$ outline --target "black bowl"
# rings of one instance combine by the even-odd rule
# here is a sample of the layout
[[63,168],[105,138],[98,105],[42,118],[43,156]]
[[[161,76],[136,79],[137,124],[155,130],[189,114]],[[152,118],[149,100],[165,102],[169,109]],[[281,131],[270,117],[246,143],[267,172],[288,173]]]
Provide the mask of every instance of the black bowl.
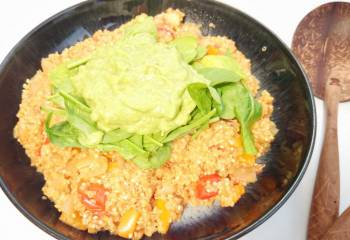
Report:
[[[186,20],[203,24],[203,34],[224,35],[236,41],[237,46],[252,62],[252,71],[261,82],[262,88],[267,90],[275,97],[273,119],[280,130],[270,151],[258,161],[266,165],[257,182],[248,186],[247,192],[234,208],[222,208],[216,207],[187,211],[182,221],[173,224],[167,235],[154,234],[150,239],[235,239],[254,229],[272,215],[288,198],[293,192],[301,179],[307,167],[314,144],[316,123],[315,108],[312,93],[305,74],[290,50],[271,32],[255,20],[236,9],[217,2],[206,0],[123,0],[117,1],[105,0],[87,1],[67,9],[45,21],[28,34],[15,46],[2,63],[0,71],[0,185],[13,204],[31,221],[45,231],[58,239],[77,239],[81,240],[100,239],[118,239],[105,232],[93,235],[72,228],[58,221],[59,214],[50,201],[41,199],[44,181],[42,175],[36,172],[22,148],[13,137],[13,128],[17,121],[16,115],[21,99],[21,92],[23,84],[27,78],[31,78],[40,66],[40,59],[53,52],[60,51],[90,36],[98,29],[112,29],[142,12],[154,15],[170,7],[178,8],[186,13]],[[207,26],[211,22],[217,26],[213,29]]]

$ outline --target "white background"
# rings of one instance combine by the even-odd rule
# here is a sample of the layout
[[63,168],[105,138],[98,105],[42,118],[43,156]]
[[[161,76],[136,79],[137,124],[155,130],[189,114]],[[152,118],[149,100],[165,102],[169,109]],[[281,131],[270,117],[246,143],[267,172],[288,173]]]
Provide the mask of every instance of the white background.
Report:
[[[316,98],[318,125],[315,150],[308,169],[302,181],[294,193],[284,206],[268,220],[255,230],[240,239],[246,240],[301,240],[306,239],[307,220],[317,166],[322,144],[324,128],[324,113],[322,101]],[[33,28],[52,15],[81,1],[78,0],[58,0],[54,1],[42,0],[21,1],[15,0],[11,1],[3,1],[0,7],[0,61],[21,38]],[[223,0],[227,3],[245,12],[261,22],[280,37],[290,47],[293,34],[298,24],[307,13],[319,5],[329,1],[321,0],[290,0],[286,1],[274,0]],[[0,226],[2,239],[54,240],[54,239],[31,223],[11,204],[2,191],[0,191]],[[339,114],[339,132],[341,172],[341,196],[340,207],[342,212],[350,203],[350,114],[350,103],[340,105]]]

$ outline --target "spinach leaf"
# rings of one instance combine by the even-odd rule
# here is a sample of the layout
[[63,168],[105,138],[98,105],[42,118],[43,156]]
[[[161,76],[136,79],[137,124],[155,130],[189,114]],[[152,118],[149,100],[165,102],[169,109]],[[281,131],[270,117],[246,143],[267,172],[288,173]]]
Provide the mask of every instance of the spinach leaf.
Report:
[[61,147],[81,147],[81,144],[78,142],[77,137],[77,131],[66,121],[54,125],[54,126],[50,127],[50,123],[53,115],[53,113],[49,113],[47,118],[45,122],[45,130],[50,141],[52,143]]
[[117,143],[132,136],[134,134],[130,133],[129,133],[121,129],[116,129],[105,133],[103,137],[102,143],[104,144]]
[[150,151],[156,151],[158,148],[163,146],[163,143],[157,140],[156,137],[149,135],[144,135],[143,138],[143,146],[145,150]]
[[207,48],[204,47],[199,45],[197,48],[197,54],[194,60],[195,61],[202,59],[207,53]]
[[59,91],[53,87],[54,91],[53,95],[49,96],[47,99],[49,101],[53,103],[53,104],[59,108],[65,109],[64,105],[64,101],[60,94],[59,95]]
[[85,64],[92,59],[90,58],[92,57],[87,57],[80,59],[71,61],[67,64],[67,68],[70,70],[71,70]]
[[152,153],[150,157],[148,158],[142,156],[138,156],[132,159],[133,162],[140,168],[145,169],[158,168],[160,167],[170,158],[171,150],[170,144],[165,144],[164,146],[160,147],[157,151],[153,152]]
[[185,36],[183,37],[179,37],[174,39],[174,40],[170,43],[176,47],[176,48],[180,53],[183,59],[188,63],[192,61],[196,58],[198,53],[197,51],[198,43],[196,38],[192,36]]
[[192,112],[194,114],[191,114],[191,118],[188,123],[189,124],[190,124],[196,121],[205,115],[206,114],[203,114],[198,108],[194,108],[196,109]]
[[155,37],[157,36],[157,28],[154,21],[152,17],[148,16],[142,19],[135,19],[132,23],[125,26],[123,30],[124,30],[125,36],[134,36],[134,35],[147,33],[150,34]]
[[209,121],[208,119],[208,121],[204,123],[201,127],[200,126],[192,136],[193,139],[197,138],[199,134],[205,130],[205,129],[209,128],[210,119]]
[[205,68],[224,69],[232,72],[236,75],[238,75],[240,79],[244,79],[247,77],[246,76],[243,70],[240,65],[235,58],[229,56],[221,55],[207,55],[204,57],[199,61],[194,63],[192,66],[198,71],[201,69]]
[[217,90],[214,88],[210,86],[208,86],[208,89],[211,96],[214,101],[219,104],[222,104],[221,97]]
[[117,145],[113,144],[105,143],[101,143],[95,146],[96,148],[97,149],[104,152],[115,151],[116,151],[122,156],[126,159],[130,159],[128,158],[123,156],[123,154],[119,152],[120,149]]
[[101,151],[115,151],[119,153],[124,159],[128,160],[132,160],[136,158],[143,159],[148,159],[150,154],[150,153],[146,151],[137,145],[132,142],[129,139],[125,139],[117,143],[101,144],[96,145],[96,148],[100,150]]
[[234,84],[229,84],[222,87],[222,97],[224,109],[220,116],[223,118],[232,119],[234,116],[239,121],[240,125],[241,134],[244,148],[246,153],[251,154],[256,154],[257,152],[254,142],[253,136],[251,130],[252,125],[261,117],[262,112],[262,108],[260,104],[253,97],[247,88],[243,84],[239,83],[232,83]]
[[61,117],[66,117],[66,111],[64,109],[52,107],[42,106],[41,105],[40,110],[47,113],[54,113],[52,114],[63,116]]
[[216,109],[213,109],[205,115],[197,119],[189,124],[178,128],[169,133],[169,134],[163,141],[163,143],[166,143],[171,141],[182,136],[191,132],[200,127],[204,124],[214,116],[216,112]]
[[235,92],[231,89],[233,88],[231,84],[227,84],[229,85],[224,86],[221,88],[220,88],[222,96],[221,95],[222,105],[223,107],[221,112],[220,113],[220,117],[224,119],[230,120],[235,118],[235,109],[234,111],[235,105],[234,106],[235,96]]
[[169,143],[167,144],[165,144],[161,147],[155,152],[153,153],[152,154],[150,158],[151,166],[153,168],[158,168],[162,166],[170,157],[171,153],[171,147]]
[[132,147],[126,146],[124,146],[128,144],[122,143],[124,144],[117,143],[113,144],[99,144],[95,147],[101,151],[115,151],[119,153],[124,159],[129,160],[133,159],[136,155],[134,151],[133,152]]
[[152,168],[152,164],[150,162],[148,157],[138,156],[137,156],[132,159],[131,159],[139,168],[144,169],[148,169]]
[[68,67],[69,63],[65,63],[58,66],[51,71],[49,72],[48,77],[54,87],[55,90],[61,90],[70,93],[74,91],[74,89],[71,78],[77,73],[77,69],[69,69]]
[[262,112],[262,105],[254,99],[252,99],[251,102],[251,112],[246,122],[241,128],[243,143],[246,152],[250,154],[256,154],[258,150],[256,150],[253,138],[253,135],[251,131],[252,126],[255,122],[261,118]]
[[250,118],[251,124],[252,124],[261,118],[263,109],[262,110],[262,105],[256,100],[254,98],[253,102],[254,100],[254,111]]
[[136,134],[132,135],[129,139],[129,141],[130,141],[134,144],[141,148],[143,148],[143,135]]
[[67,120],[72,127],[76,128],[79,132],[78,140],[80,144],[87,147],[92,146],[99,144],[102,140],[104,133],[98,129],[95,123],[91,120],[90,115],[91,109],[86,105],[68,93],[60,92],[60,94],[63,98],[66,109],[67,115]]
[[83,133],[79,133],[79,135],[78,140],[81,145],[85,147],[95,147],[96,144],[100,143],[102,138],[103,138],[103,132],[101,131],[95,131],[88,134]]
[[239,75],[233,71],[221,68],[209,67],[204,67],[206,68],[201,68],[197,70],[198,73],[202,75],[206,78],[211,81],[209,85],[214,86],[225,83],[232,83],[240,81],[242,79],[240,75]]
[[78,108],[87,113],[91,113],[91,109],[84,103],[79,99],[64,91],[59,91],[59,95],[61,95],[65,101],[65,103],[69,102],[70,103],[75,107]]
[[187,89],[191,97],[196,104],[199,110],[204,114],[210,112],[212,104],[212,98],[208,89],[208,87],[206,84],[202,83],[192,83],[187,86]]
[[128,139],[126,139],[114,145],[116,145],[119,149],[119,151],[118,151],[123,157],[126,156],[128,156],[125,158],[129,160],[137,156],[147,157],[149,156],[149,152],[145,151],[145,150]]

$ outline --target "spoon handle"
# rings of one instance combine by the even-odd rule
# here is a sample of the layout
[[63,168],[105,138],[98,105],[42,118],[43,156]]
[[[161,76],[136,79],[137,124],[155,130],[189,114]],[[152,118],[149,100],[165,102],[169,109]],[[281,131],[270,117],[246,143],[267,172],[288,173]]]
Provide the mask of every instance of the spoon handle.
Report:
[[324,235],[322,239],[323,240],[346,240],[350,239],[350,206],[349,209],[348,207],[328,230]]
[[337,218],[339,214],[339,191],[340,193],[339,166],[338,139],[337,132],[337,124],[338,106],[340,95],[340,88],[338,79],[334,79],[325,85],[326,125],[325,136],[316,179],[311,207],[311,211],[309,217],[308,236],[308,240],[319,240],[327,230],[334,222]]

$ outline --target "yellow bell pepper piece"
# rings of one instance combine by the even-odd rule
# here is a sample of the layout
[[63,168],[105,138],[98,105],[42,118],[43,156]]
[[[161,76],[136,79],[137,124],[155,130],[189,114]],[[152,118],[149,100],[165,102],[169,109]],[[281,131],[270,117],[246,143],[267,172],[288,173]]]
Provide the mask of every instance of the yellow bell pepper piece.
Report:
[[245,153],[243,154],[240,156],[239,155],[239,160],[242,162],[250,164],[254,164],[256,159],[255,155]]
[[242,140],[240,135],[238,133],[234,138],[234,144],[233,145],[237,148],[242,148],[243,146]]
[[161,199],[157,199],[155,203],[156,207],[160,210],[160,214],[158,224],[158,231],[163,234],[164,234],[168,231],[171,221],[170,213],[168,209],[166,207],[165,201]]
[[235,194],[233,198],[233,202],[236,203],[241,197],[245,192],[245,188],[242,184],[238,184],[234,186],[234,188]]
[[119,168],[118,163],[117,163],[113,161],[111,162],[109,162],[108,167],[108,171],[111,172],[118,169]]
[[207,48],[207,54],[210,55],[217,55],[219,52],[218,48],[217,48],[213,46],[209,45]]
[[132,236],[136,228],[137,222],[140,216],[140,212],[139,212],[133,208],[130,208],[121,218],[119,224],[117,228],[117,234],[122,237],[127,238],[132,238]]

